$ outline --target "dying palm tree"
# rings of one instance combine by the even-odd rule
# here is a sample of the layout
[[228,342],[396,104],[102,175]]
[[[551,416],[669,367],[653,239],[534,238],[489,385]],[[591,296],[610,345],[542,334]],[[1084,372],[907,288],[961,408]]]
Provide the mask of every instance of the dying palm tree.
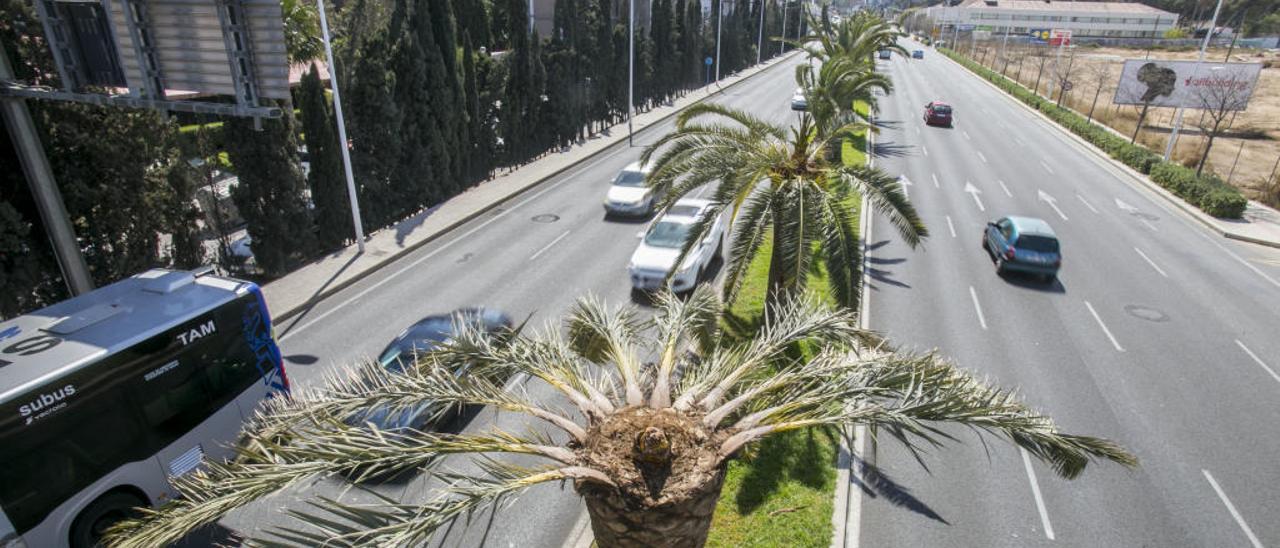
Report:
[[[821,307],[810,300],[789,300],[779,305],[774,321],[744,342],[722,336],[717,323],[723,307],[712,291],[700,288],[685,301],[663,294],[655,315],[646,321],[632,308],[613,309],[590,299],[581,300],[565,321],[563,337],[553,325],[540,335],[508,337],[497,343],[484,333],[469,331],[398,375],[373,365],[331,380],[326,388],[275,402],[248,430],[240,458],[175,481],[182,498],[113,529],[110,540],[117,547],[159,547],[250,502],[319,476],[384,474],[419,468],[444,484],[438,497],[420,502],[388,502],[384,507],[349,505],[326,499],[311,501],[312,510],[290,512],[301,523],[251,544],[322,546],[420,546],[456,519],[497,504],[500,499],[540,483],[570,481],[587,506],[596,541],[601,547],[701,546],[706,539],[727,466],[745,446],[782,431],[857,424],[874,426],[914,448],[953,441],[936,428],[946,423],[969,426],[1019,445],[1068,479],[1078,476],[1092,460],[1107,460],[1133,466],[1136,458],[1108,440],[1060,433],[1051,419],[1028,408],[1007,391],[991,387],[934,355],[897,353],[864,344],[871,335],[856,328],[851,314]],[[491,430],[480,433],[387,432],[347,423],[370,406],[415,407],[423,403],[488,405],[536,419],[569,441],[557,444],[550,435]],[[572,413],[495,383],[493,372],[522,373],[555,389]],[[483,473],[467,474],[445,470],[438,464],[444,456],[471,455]],[[524,467],[505,462],[501,454],[535,456],[546,465]],[[803,341],[820,350],[805,356],[787,351]],[[473,373],[459,377],[448,372],[459,362],[471,363]]]
[[870,125],[845,113],[835,117],[840,123],[820,123],[812,114],[803,114],[794,128],[771,124],[747,112],[715,104],[700,103],[685,110],[676,118],[676,129],[645,150],[641,161],[653,165],[647,183],[664,196],[664,206],[707,184],[714,185],[709,212],[693,225],[677,261],[682,261],[709,233],[715,220],[727,212],[734,219],[726,267],[724,298],[732,302],[740,289],[752,260],[766,244],[772,244],[769,266],[767,301],[774,302],[804,289],[817,260],[825,266],[835,303],[853,310],[858,304],[862,252],[854,207],[857,196],[867,196],[871,205],[894,225],[905,242],[914,247],[929,233],[896,178],[872,167],[845,164],[839,157],[840,142],[870,130]]

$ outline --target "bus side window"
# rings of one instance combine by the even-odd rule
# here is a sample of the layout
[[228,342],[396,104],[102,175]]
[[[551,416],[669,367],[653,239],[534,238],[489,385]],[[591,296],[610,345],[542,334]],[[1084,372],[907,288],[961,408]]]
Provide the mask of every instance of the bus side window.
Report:
[[164,371],[149,380],[139,378],[134,390],[138,405],[153,434],[153,449],[157,450],[173,442],[210,416],[212,411],[202,377],[201,364],[192,357],[178,355],[166,360],[158,360],[150,363],[148,370],[152,372]]

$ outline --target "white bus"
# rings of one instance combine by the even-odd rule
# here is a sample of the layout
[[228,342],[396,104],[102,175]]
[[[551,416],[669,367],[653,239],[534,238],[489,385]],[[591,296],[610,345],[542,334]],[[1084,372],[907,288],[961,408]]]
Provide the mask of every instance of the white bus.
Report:
[[242,426],[264,399],[287,393],[288,383],[262,294],[256,284],[194,272],[153,270],[0,324],[0,548],[90,547],[98,544],[105,529],[140,507],[160,505],[175,496],[168,479],[189,473],[207,459],[227,459]]

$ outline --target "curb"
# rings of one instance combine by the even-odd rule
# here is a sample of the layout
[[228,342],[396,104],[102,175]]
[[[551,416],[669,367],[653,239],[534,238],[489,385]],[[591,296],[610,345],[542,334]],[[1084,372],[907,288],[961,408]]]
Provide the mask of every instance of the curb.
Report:
[[[1038,110],[1032,108],[945,54],[943,57],[966,72],[976,77],[978,81],[990,87],[1020,107],[1033,114],[1059,132],[1071,139],[1089,152],[1103,159],[1108,166],[1118,169],[1149,191],[1159,196],[1202,225],[1214,234],[1226,238],[1274,248],[1280,248],[1280,241],[1265,240],[1225,230],[1218,226],[1211,217],[1152,181],[1149,177],[1118,161],[1091,143],[1060,125]],[[1097,124],[1110,130],[1108,126]]]
[[[432,234],[398,249],[373,265],[325,288],[299,304],[281,311],[274,311],[273,322],[279,324],[310,309],[329,297],[393,263],[408,254],[452,232],[459,227],[556,177],[626,142],[627,136],[618,132],[617,136],[605,137],[616,140],[598,151],[578,159],[556,170],[513,189],[510,193],[466,214]],[[755,73],[712,91],[702,98],[686,106],[661,116],[636,132],[642,132],[678,114],[691,106],[701,103],[773,69],[803,51],[796,50],[772,59]],[[264,291],[269,287],[269,283],[263,286]],[[612,128],[623,124],[615,124]]]

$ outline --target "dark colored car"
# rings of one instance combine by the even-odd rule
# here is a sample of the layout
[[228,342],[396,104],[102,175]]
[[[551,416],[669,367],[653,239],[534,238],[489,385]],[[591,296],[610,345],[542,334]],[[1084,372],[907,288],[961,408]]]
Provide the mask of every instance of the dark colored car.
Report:
[[924,51],[922,50],[917,49],[912,52],[912,57],[915,59],[923,59],[924,55]]
[[927,125],[941,125],[949,127],[953,124],[953,111],[951,106],[941,101],[934,101],[929,103],[925,107],[924,116],[924,120]]
[[880,50],[879,53],[879,59],[886,60],[887,60],[891,58],[891,54],[890,50]]
[[1061,265],[1062,259],[1059,241],[1051,227],[1041,219],[1027,217],[1009,216],[988,223],[984,231],[983,246],[994,260],[997,274],[1015,271],[1041,276],[1046,282],[1052,282],[1056,276]]
[[[484,332],[495,335],[513,332],[513,324],[510,318],[502,312],[481,308],[464,308],[446,314],[429,316],[409,326],[390,342],[378,357],[378,362],[391,372],[400,373],[413,366],[418,355],[427,353],[452,340],[464,326],[473,326]],[[437,406],[430,403],[424,403],[415,407],[395,410],[385,407],[376,407],[348,420],[350,424],[372,423],[381,430],[424,429],[453,415],[449,412],[442,412]],[[452,373],[459,376],[466,373],[467,366],[463,366]]]

